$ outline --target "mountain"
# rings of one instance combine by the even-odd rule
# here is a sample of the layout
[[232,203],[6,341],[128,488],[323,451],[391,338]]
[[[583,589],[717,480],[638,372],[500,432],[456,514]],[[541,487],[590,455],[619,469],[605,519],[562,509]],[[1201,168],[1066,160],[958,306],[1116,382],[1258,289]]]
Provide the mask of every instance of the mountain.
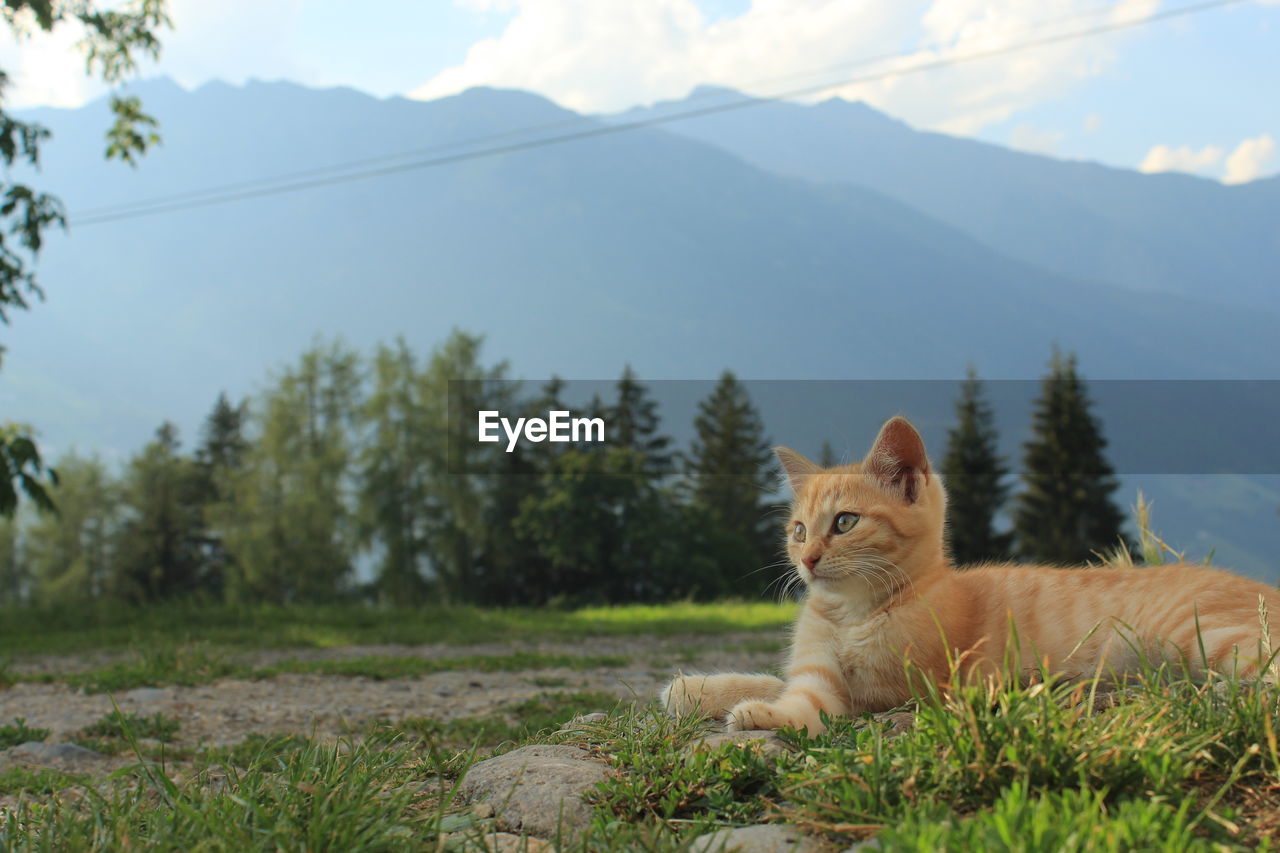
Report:
[[[1065,276],[1115,284],[1136,290],[1280,310],[1280,176],[1235,186],[1177,173],[1148,174],[1020,152],[977,141],[917,130],[862,103],[835,98],[811,105],[760,100],[751,106],[663,124],[670,132],[718,146],[770,171],[815,182],[848,184],[876,190],[956,228],[1004,254]],[[731,90],[703,87],[682,102],[671,102],[617,116],[614,120],[638,120],[742,101],[746,97]]]
[[[219,391],[250,394],[273,367],[292,361],[318,335],[340,335],[361,349],[399,334],[425,352],[455,326],[488,335],[488,357],[507,360],[524,377],[613,378],[630,362],[644,378],[712,379],[725,367],[755,379],[931,379],[959,377],[971,362],[987,377],[1039,377],[1053,344],[1078,351],[1085,376],[1099,378],[1280,378],[1280,351],[1272,344],[1277,314],[1218,302],[1218,293],[1157,296],[1040,267],[874,187],[781,175],[715,145],[661,129],[642,129],[294,192],[93,225],[74,225],[96,207],[318,169],[332,164],[411,151],[426,159],[563,130],[607,127],[528,93],[482,89],[427,103],[279,83],[211,84],[190,92],[159,80],[138,88],[146,107],[161,120],[164,144],[134,169],[102,162],[106,104],[27,113],[52,129],[38,186],[62,195],[73,218],[71,233],[49,239],[38,271],[49,298],[2,331],[8,351],[0,382],[0,416],[37,423],[52,454],[74,445],[122,456],[141,446],[162,419],[174,420],[188,437]],[[1212,539],[1220,525],[1187,497],[1167,517]],[[1188,407],[1151,418],[1193,418],[1186,431],[1209,435],[1217,412]],[[1269,529],[1239,547],[1249,554],[1275,553]],[[883,402],[868,400],[864,408],[879,419]],[[1258,500],[1248,518],[1271,516]]]

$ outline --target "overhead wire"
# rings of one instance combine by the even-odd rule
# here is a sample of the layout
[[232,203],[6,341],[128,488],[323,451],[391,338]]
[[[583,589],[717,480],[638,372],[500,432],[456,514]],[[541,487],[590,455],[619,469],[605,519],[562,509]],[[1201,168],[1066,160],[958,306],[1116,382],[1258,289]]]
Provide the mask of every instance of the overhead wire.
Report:
[[[387,155],[280,176],[99,208],[70,216],[71,226],[80,227],[217,205],[371,179],[623,133],[706,116],[814,95],[825,91],[931,71],[1061,43],[1093,37],[1201,13],[1244,2],[1240,0],[1207,0],[1124,20],[1113,21],[988,49],[961,53],[876,72],[800,87],[767,97],[744,96],[731,101],[630,120],[609,123],[598,118],[580,118],[463,141],[416,151]],[[592,123],[585,129],[397,163],[393,161],[416,157],[425,151],[437,151],[524,135],[560,125],[576,125],[580,121]],[[918,49],[906,53],[861,60],[861,64],[873,64],[918,53]],[[385,162],[390,164],[363,169],[358,166]]]

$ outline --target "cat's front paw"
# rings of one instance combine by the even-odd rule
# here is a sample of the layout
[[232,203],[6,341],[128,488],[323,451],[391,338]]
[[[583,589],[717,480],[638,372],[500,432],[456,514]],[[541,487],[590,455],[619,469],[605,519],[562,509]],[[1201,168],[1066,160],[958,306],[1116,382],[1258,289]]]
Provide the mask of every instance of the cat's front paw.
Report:
[[727,717],[727,727],[729,731],[775,730],[787,726],[799,727],[801,724],[791,718],[775,703],[751,700],[740,703],[732,708]]

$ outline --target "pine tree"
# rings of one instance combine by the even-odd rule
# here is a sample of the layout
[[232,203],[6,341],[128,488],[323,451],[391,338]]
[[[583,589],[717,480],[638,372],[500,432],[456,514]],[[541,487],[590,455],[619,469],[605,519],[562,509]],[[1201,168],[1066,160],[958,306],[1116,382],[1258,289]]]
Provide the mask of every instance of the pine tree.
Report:
[[156,437],[130,462],[122,484],[123,521],[118,530],[114,550],[111,584],[115,598],[139,602],[151,602],[194,594],[203,586],[204,550],[203,494],[200,474],[193,461],[180,454],[176,427],[166,422],[157,430]]
[[248,400],[232,405],[224,392],[220,394],[201,428],[201,443],[194,456],[199,478],[199,500],[205,526],[201,592],[216,600],[224,599],[227,580],[235,571],[234,562],[224,540],[223,533],[215,524],[214,509],[227,499],[235,476],[242,466],[249,447],[245,431],[249,414]]
[[769,515],[769,504],[764,498],[776,481],[778,473],[762,422],[745,389],[731,371],[725,371],[711,394],[700,403],[694,425],[696,433],[686,464],[694,504],[705,510],[711,523],[727,535],[721,558],[723,577],[728,586],[754,570],[774,561],[778,557],[777,533]]
[[670,451],[671,438],[660,433],[660,417],[657,411],[657,401],[652,398],[648,388],[638,381],[631,367],[627,364],[616,386],[616,401],[605,417],[608,433],[607,438],[610,446],[634,449],[643,456],[642,473],[652,477],[660,477],[669,473],[675,455]]
[[[548,496],[546,475],[554,469],[566,445],[546,442],[532,447],[520,442],[508,453],[495,454],[493,475],[487,478],[487,496],[485,502],[484,543],[480,562],[478,588],[480,600],[488,604],[542,604],[566,591],[557,580],[556,569],[527,530],[514,523],[525,504],[543,504]],[[526,417],[545,417],[547,412],[567,410],[562,395],[565,383],[554,375],[522,409]]]
[[996,533],[994,521],[1007,499],[1009,488],[1003,481],[1009,471],[997,454],[998,438],[991,408],[984,398],[981,382],[971,366],[956,404],[957,424],[948,431],[948,444],[941,471],[947,492],[948,535],[953,559],[959,565],[1006,559],[1011,555],[1012,533]]
[[833,448],[829,441],[824,440],[820,449],[818,464],[823,468],[829,468],[836,467],[840,464]]
[[504,362],[488,368],[480,361],[484,338],[456,330],[433,352],[421,376],[423,400],[427,407],[428,432],[433,442],[426,458],[427,489],[440,509],[431,513],[425,535],[438,594],[446,601],[474,601],[481,593],[487,540],[499,532],[490,530],[487,513],[491,477],[501,463],[496,459],[505,449],[504,443],[481,444],[476,441],[476,412],[483,410],[511,411],[518,407],[505,380],[507,367]]
[[1121,539],[1123,515],[1111,498],[1119,484],[1104,454],[1106,443],[1100,424],[1090,411],[1091,403],[1077,371],[1075,354],[1063,355],[1055,350],[1033,417],[1033,436],[1025,448],[1023,490],[1018,494],[1015,518],[1015,534],[1018,551],[1024,558],[1043,562],[1078,565],[1097,558],[1097,554],[1113,549]]
[[227,496],[211,513],[237,569],[228,580],[227,595],[233,601],[268,601],[280,603],[334,600],[349,591],[356,543],[353,508],[348,500],[353,478],[353,437],[361,409],[360,357],[339,342],[315,345],[265,393],[258,406],[260,427],[240,469],[232,478]]
[[377,545],[379,555],[374,584],[379,600],[390,603],[419,603],[428,596],[430,564],[427,531],[431,515],[441,510],[430,492],[427,477],[432,427],[422,395],[423,387],[417,360],[403,339],[398,339],[393,347],[380,346],[374,361],[374,387],[365,404],[364,416],[371,429],[370,439],[360,453],[359,496],[359,525],[361,541],[367,547]]

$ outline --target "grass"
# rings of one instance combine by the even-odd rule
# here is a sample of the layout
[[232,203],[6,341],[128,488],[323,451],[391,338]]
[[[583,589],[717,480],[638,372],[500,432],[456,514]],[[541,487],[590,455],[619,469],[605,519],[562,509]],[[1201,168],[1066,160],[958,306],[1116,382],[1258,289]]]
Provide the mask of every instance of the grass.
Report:
[[418,608],[382,608],[351,605],[281,607],[180,604],[157,608],[134,608],[118,605],[42,608],[0,608],[0,646],[9,654],[62,653],[121,650],[200,643],[236,649],[303,647],[322,648],[372,644],[469,644],[557,639],[570,640],[590,636],[664,636],[776,630],[791,622],[795,605],[758,602],[721,602],[709,604],[686,603],[585,608],[563,611],[548,609],[491,609],[462,606],[426,606]]
[[145,717],[132,713],[126,714],[116,709],[76,734],[72,738],[75,743],[104,754],[117,754],[131,750],[135,741],[142,739],[152,740],[164,744],[172,742],[181,723],[175,718],[158,713]]
[[[335,745],[296,735],[252,737],[240,744],[201,751],[180,774],[141,759],[113,781],[86,788],[85,780],[49,771],[9,770],[0,776],[0,791],[20,796],[18,807],[0,819],[0,850],[192,849],[213,850],[331,849],[368,850],[432,849],[442,831],[482,832],[491,826],[460,809],[451,797],[458,778],[477,756],[527,740],[584,746],[616,769],[590,796],[595,814],[583,836],[559,850],[682,850],[695,835],[722,827],[780,820],[842,848],[874,836],[884,851],[1272,850],[1271,832],[1280,825],[1280,691],[1237,681],[1198,685],[1153,669],[1116,706],[1094,711],[1093,683],[963,687],[946,694],[926,688],[910,706],[915,723],[893,737],[886,721],[871,717],[833,720],[822,735],[782,732],[787,749],[777,755],[739,744],[693,749],[690,744],[707,729],[700,719],[672,719],[645,703],[619,702],[608,694],[554,690],[477,717],[449,720],[414,718],[365,726]],[[99,737],[162,739],[174,735],[172,720],[115,714],[89,728]],[[578,713],[609,710],[608,718],[560,728]]]
[[626,666],[631,659],[617,655],[579,655],[532,652],[519,652],[503,655],[470,655],[434,657],[375,655],[325,660],[287,659],[263,666],[240,664],[227,652],[201,645],[155,648],[136,653],[124,660],[87,671],[70,673],[43,672],[13,677],[15,681],[64,682],[90,693],[115,693],[142,687],[174,685],[187,687],[210,683],[222,678],[263,679],[286,673],[356,677],[383,680],[417,677],[447,671],[501,672],[561,668],[579,671],[583,670]]
[[0,727],[0,750],[6,749],[31,741],[42,741],[49,736],[49,730],[45,729],[29,727],[24,718],[15,718],[12,723]]

